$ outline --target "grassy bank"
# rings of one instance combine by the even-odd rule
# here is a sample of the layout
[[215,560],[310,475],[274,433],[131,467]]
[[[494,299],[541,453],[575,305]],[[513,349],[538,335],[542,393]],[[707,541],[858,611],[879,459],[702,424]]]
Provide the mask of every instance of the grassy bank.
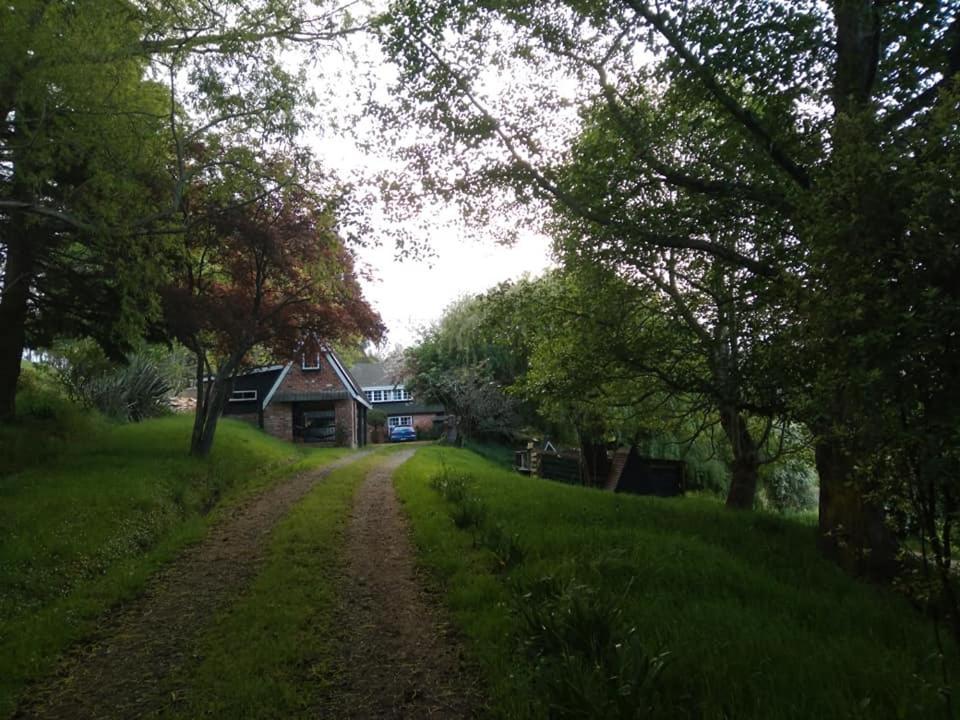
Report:
[[356,463],[335,471],[316,486],[277,527],[271,539],[267,562],[248,592],[209,626],[194,653],[204,661],[184,679],[187,691],[170,715],[182,718],[210,717],[219,718],[282,718],[307,716],[329,678],[329,668],[336,579],[341,564],[340,552],[355,490],[373,466],[383,461],[383,455],[400,448],[387,447]]
[[[445,588],[449,604],[488,683],[494,715],[512,718],[543,717],[784,718],[913,718],[946,716],[940,691],[940,670],[931,627],[899,598],[886,591],[851,580],[817,556],[810,525],[764,514],[733,513],[704,500],[639,498],[565,486],[509,473],[466,451],[426,447],[397,474],[397,487],[412,522],[422,561]],[[445,470],[445,482],[430,480]]]
[[[36,457],[25,451],[5,453],[19,470],[0,477],[0,717],[8,715],[23,684],[50,671],[56,658],[65,647],[89,633],[98,615],[110,606],[139,592],[147,578],[186,545],[197,540],[224,507],[294,471],[333,460],[347,450],[308,451],[273,439],[242,423],[223,421],[211,457],[202,461],[187,456],[192,417],[172,417],[121,426],[91,421],[86,432],[68,442],[62,438],[48,457]],[[5,442],[19,432],[18,441],[29,448],[33,423],[6,428]]]

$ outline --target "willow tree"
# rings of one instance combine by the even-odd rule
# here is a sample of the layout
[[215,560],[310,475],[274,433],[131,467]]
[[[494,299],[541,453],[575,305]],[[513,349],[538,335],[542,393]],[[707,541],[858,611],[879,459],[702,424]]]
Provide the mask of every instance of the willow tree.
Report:
[[[445,191],[507,188],[508,201],[536,199],[580,220],[584,241],[602,251],[640,258],[672,250],[727,266],[757,279],[756,306],[782,309],[787,322],[771,340],[783,345],[783,369],[772,376],[817,437],[817,464],[821,481],[820,546],[850,570],[889,575],[895,545],[881,510],[895,500],[893,472],[909,478],[911,488],[937,488],[923,494],[941,524],[924,531],[945,549],[943,520],[952,513],[957,461],[949,439],[958,425],[955,332],[959,320],[957,202],[952,185],[958,163],[958,74],[960,67],[960,2],[894,3],[876,0],[706,2],[686,0],[535,3],[507,0],[467,6],[451,2],[397,2],[384,22],[384,45],[403,70],[395,93],[445,140],[419,149],[419,168],[445,167],[436,182]],[[607,159],[573,154],[573,141],[600,108],[609,137]],[[713,230],[735,204],[751,230],[744,244],[723,243]],[[610,160],[624,160],[633,182],[608,183]],[[713,141],[702,142],[705,127]]]

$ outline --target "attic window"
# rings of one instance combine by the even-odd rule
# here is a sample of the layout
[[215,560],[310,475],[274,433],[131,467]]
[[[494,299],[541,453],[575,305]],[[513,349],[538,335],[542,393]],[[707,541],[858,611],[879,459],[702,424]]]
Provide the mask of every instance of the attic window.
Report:
[[303,354],[301,366],[303,370],[321,370],[320,352],[313,357],[309,357]]
[[253,389],[254,390],[237,390],[233,391],[229,399],[230,402],[237,402],[254,401],[258,399],[257,390]]

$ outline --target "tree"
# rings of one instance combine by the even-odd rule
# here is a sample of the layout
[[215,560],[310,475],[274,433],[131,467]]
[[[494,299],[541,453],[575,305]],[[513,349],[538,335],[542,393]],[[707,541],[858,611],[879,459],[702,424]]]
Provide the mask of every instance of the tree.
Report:
[[162,138],[163,94],[158,86],[144,80],[145,60],[122,51],[138,38],[142,26],[130,15],[131,7],[122,0],[79,3],[68,6],[37,1],[8,4],[0,11],[0,244],[4,282],[0,296],[0,418],[12,417],[20,361],[25,344],[48,345],[56,334],[90,335],[116,356],[134,338],[143,334],[154,314],[162,241],[135,232],[135,220],[155,212],[160,198],[164,155]]
[[[207,173],[207,184],[193,188],[184,198],[185,229],[178,271],[163,296],[170,332],[195,354],[198,398],[190,452],[204,456],[212,447],[217,423],[229,394],[230,383],[252,349],[263,346],[276,357],[292,357],[300,351],[313,352],[330,343],[362,337],[378,341],[384,329],[377,314],[365,302],[353,269],[353,258],[336,231],[337,197],[323,197],[312,183],[308,170],[271,157],[260,170],[237,177],[232,172],[214,177]],[[249,165],[257,160],[247,149],[237,149],[227,166]]]
[[[773,439],[781,434],[785,419],[777,411],[778,397],[768,394],[753,331],[736,312],[744,299],[733,292],[730,276],[711,273],[699,278],[696,266],[682,266],[676,259],[665,267],[613,266],[629,272],[629,280],[599,262],[582,263],[585,246],[572,240],[566,251],[578,255],[579,262],[564,261],[568,267],[534,282],[518,283],[509,294],[501,292],[497,300],[487,296],[496,309],[488,313],[501,328],[518,327],[530,346],[527,371],[515,388],[526,398],[538,404],[541,415],[557,413],[576,429],[586,455],[613,435],[633,445],[650,436],[673,434],[690,442],[718,427],[725,437],[731,477],[727,500],[732,507],[753,507],[761,466],[778,460],[780,447]],[[705,282],[689,282],[688,273]]]
[[4,275],[0,307],[0,419],[12,417],[21,357],[26,344],[43,347],[56,335],[94,336],[112,355],[120,357],[134,339],[154,331],[159,312],[157,290],[165,279],[165,244],[175,234],[180,202],[193,177],[184,172],[188,149],[214,129],[237,144],[271,144],[288,148],[305,121],[312,98],[305,89],[304,74],[286,70],[291,58],[280,59],[284,48],[295,42],[307,51],[298,54],[306,61],[326,43],[354,30],[348,12],[293,0],[263,0],[245,4],[241,13],[229,2],[94,0],[60,3],[43,0],[13,0],[0,8],[0,250]]
[[[940,439],[956,422],[958,381],[950,360],[959,305],[952,282],[959,268],[955,234],[945,230],[958,211],[949,187],[956,162],[957,107],[956,76],[960,66],[960,3],[901,4],[867,0],[730,3],[625,0],[620,2],[538,4],[501,2],[469,7],[443,2],[394,4],[384,43],[403,70],[396,92],[456,149],[459,187],[506,186],[520,199],[533,195],[576,216],[606,248],[642,256],[652,250],[693,253],[747,273],[760,283],[756,306],[787,309],[791,323],[776,336],[790,362],[778,379],[795,412],[815,431],[821,489],[820,545],[824,552],[852,571],[889,576],[895,547],[881,511],[892,484],[867,468],[921,434]],[[566,151],[583,125],[576,117],[551,138],[549,116],[572,104],[584,111],[603,107],[615,136],[607,146],[611,158],[628,158],[634,165],[631,193],[584,195],[569,180],[591,177],[605,186],[604,166]],[[728,217],[732,203],[740,203],[743,218],[757,226],[745,247],[731,247],[699,224]],[[536,92],[527,97],[509,86],[498,97],[482,69],[487,62],[499,67],[501,78],[530,78]],[[915,481],[946,489],[951,483],[943,443],[924,444],[938,459],[923,466],[935,473]],[[561,76],[581,81],[573,91],[543,80]],[[701,147],[702,132],[707,127],[715,141]],[[582,160],[583,171],[572,176],[566,168]],[[442,165],[435,152],[428,167]]]

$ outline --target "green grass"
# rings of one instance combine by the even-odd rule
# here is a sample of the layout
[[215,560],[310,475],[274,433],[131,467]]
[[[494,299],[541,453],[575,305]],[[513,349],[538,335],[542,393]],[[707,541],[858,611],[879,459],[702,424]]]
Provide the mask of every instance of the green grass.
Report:
[[[192,417],[169,417],[133,425],[111,425],[92,420],[85,435],[62,441],[47,458],[19,452],[16,472],[0,477],[0,718],[8,715],[25,683],[50,671],[60,651],[91,632],[97,617],[107,608],[138,593],[149,576],[191,542],[198,540],[224,507],[294,471],[342,457],[346,450],[309,451],[274,439],[240,422],[222,421],[211,458],[200,460],[187,456]],[[35,420],[4,428],[4,441],[14,438],[28,448],[33,441]]]
[[204,660],[185,680],[187,691],[170,715],[174,717],[259,718],[302,717],[317,704],[318,696],[330,679],[331,638],[335,595],[335,580],[341,567],[341,548],[355,490],[373,466],[383,461],[383,455],[399,448],[383,448],[367,458],[335,471],[316,486],[277,527],[272,536],[266,564],[247,593],[214,621],[199,641],[195,654]]
[[[940,670],[930,624],[892,592],[853,581],[816,555],[811,524],[760,513],[732,513],[712,502],[694,498],[664,499],[634,497],[572,487],[507,472],[467,451],[428,447],[400,469],[395,483],[412,521],[421,559],[446,591],[447,601],[487,682],[493,715],[504,717],[636,717],[623,708],[651,705],[650,718],[925,718],[946,716],[938,691]],[[445,500],[429,481],[444,467],[449,477],[468,475],[467,501],[483,506],[476,523],[464,515],[463,504]],[[520,550],[506,563],[504,546]],[[460,495],[458,487],[447,487],[448,497]],[[950,671],[955,678],[959,666],[953,658]]]
[[505,444],[490,442],[483,442],[476,440],[466,440],[465,447],[489,461],[504,468],[509,469],[513,467],[515,459],[513,447]]

